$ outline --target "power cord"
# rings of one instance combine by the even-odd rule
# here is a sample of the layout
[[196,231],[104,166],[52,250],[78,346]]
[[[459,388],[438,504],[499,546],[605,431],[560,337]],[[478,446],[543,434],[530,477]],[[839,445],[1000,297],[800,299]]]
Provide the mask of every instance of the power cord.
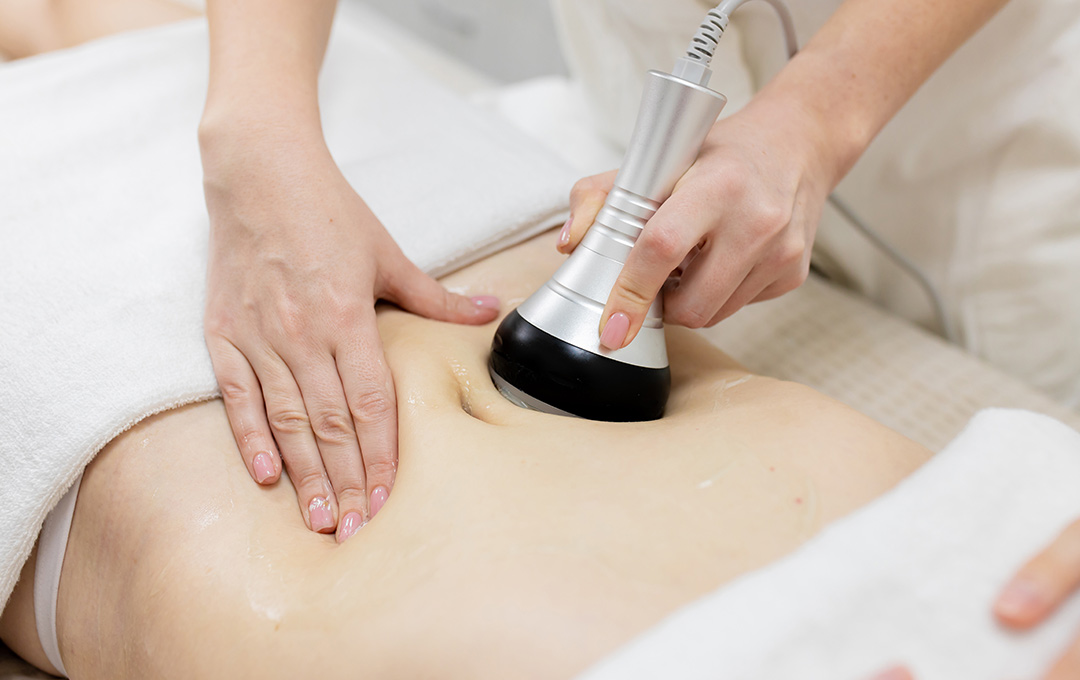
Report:
[[[703,86],[707,85],[712,73],[709,67],[720,39],[728,26],[731,14],[749,0],[725,0],[708,13],[689,45],[684,56],[678,60],[672,74],[683,79]],[[836,194],[832,192],[827,199],[843,217],[903,271],[910,275],[928,296],[944,336],[952,343],[959,344],[959,334],[946,310],[944,299],[924,271],[870,227]],[[798,47],[794,25],[789,9],[782,0],[765,0],[775,11],[781,24],[788,60],[797,55]]]

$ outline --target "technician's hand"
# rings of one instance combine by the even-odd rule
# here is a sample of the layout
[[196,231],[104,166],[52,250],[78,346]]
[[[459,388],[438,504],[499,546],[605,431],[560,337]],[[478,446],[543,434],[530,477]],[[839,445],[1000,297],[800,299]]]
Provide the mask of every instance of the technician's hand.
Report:
[[[1002,591],[994,606],[994,613],[1001,622],[1013,628],[1026,629],[1041,623],[1076,590],[1080,582],[1080,519],[1065,529],[1051,545],[1025,565]],[[1080,677],[1080,639],[1077,639],[1045,676],[1044,680],[1071,680]]]
[[489,297],[471,299],[450,293],[407,259],[372,212],[342,176],[320,138],[302,139],[292,130],[263,130],[245,139],[202,139],[205,188],[211,226],[205,335],[234,435],[251,476],[260,484],[273,484],[280,476],[282,459],[296,488],[304,520],[314,532],[337,532],[338,541],[344,541],[379,511],[393,486],[397,459],[397,420],[395,390],[376,325],[375,302],[381,298],[433,319],[474,324],[488,323],[497,316],[498,301]]
[[[697,160],[643,230],[609,298],[602,318],[601,343],[612,350],[623,347],[634,339],[654,298],[663,290],[665,321],[694,328],[714,325],[748,303],[771,299],[800,286],[808,274],[811,248],[826,196],[840,176],[837,170],[828,165],[821,126],[789,105],[757,98],[737,114],[714,125]],[[614,172],[580,180],[571,193],[571,219],[560,235],[559,251],[570,252],[591,226],[614,180]]]

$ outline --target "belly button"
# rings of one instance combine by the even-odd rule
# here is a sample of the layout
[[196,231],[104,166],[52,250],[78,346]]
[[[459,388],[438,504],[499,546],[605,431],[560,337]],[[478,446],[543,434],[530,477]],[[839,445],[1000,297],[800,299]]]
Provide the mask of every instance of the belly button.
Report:
[[475,417],[471,403],[472,399],[472,387],[467,369],[456,361],[451,361],[450,365],[456,384],[457,382],[460,402],[462,410],[469,415]]
[[[481,386],[474,386],[472,378],[474,374],[457,361],[451,361],[450,366],[457,387],[460,406],[463,412],[475,419],[488,424],[497,424],[492,417],[492,408],[485,398],[487,396]],[[484,370],[482,379],[488,380],[487,372]]]

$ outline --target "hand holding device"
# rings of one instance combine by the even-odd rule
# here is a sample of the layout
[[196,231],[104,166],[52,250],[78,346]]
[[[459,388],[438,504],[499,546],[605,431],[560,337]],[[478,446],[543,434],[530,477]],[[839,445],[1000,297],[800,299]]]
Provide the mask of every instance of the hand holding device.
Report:
[[[653,298],[662,294],[665,321],[694,328],[714,325],[748,303],[774,298],[799,286],[807,276],[814,234],[836,172],[822,164],[820,148],[824,138],[815,119],[791,110],[789,103],[771,100],[765,92],[743,110],[713,126],[698,157],[644,229],[606,303],[603,315],[605,325],[617,314],[625,316],[624,332],[602,335],[605,346],[615,350],[634,341]],[[572,252],[592,224],[613,178],[610,173],[580,180],[571,194],[571,218],[558,246],[562,252]]]

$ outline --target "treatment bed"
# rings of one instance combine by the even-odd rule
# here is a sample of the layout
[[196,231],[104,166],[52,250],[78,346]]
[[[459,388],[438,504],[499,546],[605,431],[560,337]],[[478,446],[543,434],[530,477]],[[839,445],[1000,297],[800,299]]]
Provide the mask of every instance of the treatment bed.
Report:
[[[814,274],[801,289],[779,299],[748,307],[727,321],[701,334],[754,372],[808,385],[849,405],[937,452],[946,447],[980,410],[993,407],[1025,409],[1050,416],[1075,429],[1080,429],[1080,415],[1031,387],[951,345],[930,332],[885,311],[836,284]],[[420,86],[424,77],[434,78],[461,97],[469,99],[487,116],[498,116],[522,133],[522,150],[539,143],[566,165],[545,175],[555,185],[562,181],[566,194],[574,177],[606,169],[619,161],[618,151],[592,132],[578,86],[563,78],[548,78],[501,88],[451,58],[424,47],[412,53]],[[547,184],[532,201],[533,210],[529,217],[500,234],[473,234],[468,248],[457,253],[446,243],[416,256],[428,271],[442,274],[550,225],[561,216],[566,206],[549,201]],[[348,4],[337,19],[348,29],[351,38],[383,47],[396,41],[400,30],[379,17]],[[45,677],[0,647],[0,680]],[[117,36],[83,48],[92,56],[95,50],[116,49],[132,36]],[[56,60],[56,73],[63,73],[73,55],[59,54],[45,58]],[[594,677],[625,677],[617,667],[596,669]],[[213,392],[213,385],[192,393],[189,400],[207,399]],[[957,499],[975,490],[956,486]],[[0,64],[0,71],[23,66]],[[1018,553],[1010,558],[1015,562],[1026,556]]]

